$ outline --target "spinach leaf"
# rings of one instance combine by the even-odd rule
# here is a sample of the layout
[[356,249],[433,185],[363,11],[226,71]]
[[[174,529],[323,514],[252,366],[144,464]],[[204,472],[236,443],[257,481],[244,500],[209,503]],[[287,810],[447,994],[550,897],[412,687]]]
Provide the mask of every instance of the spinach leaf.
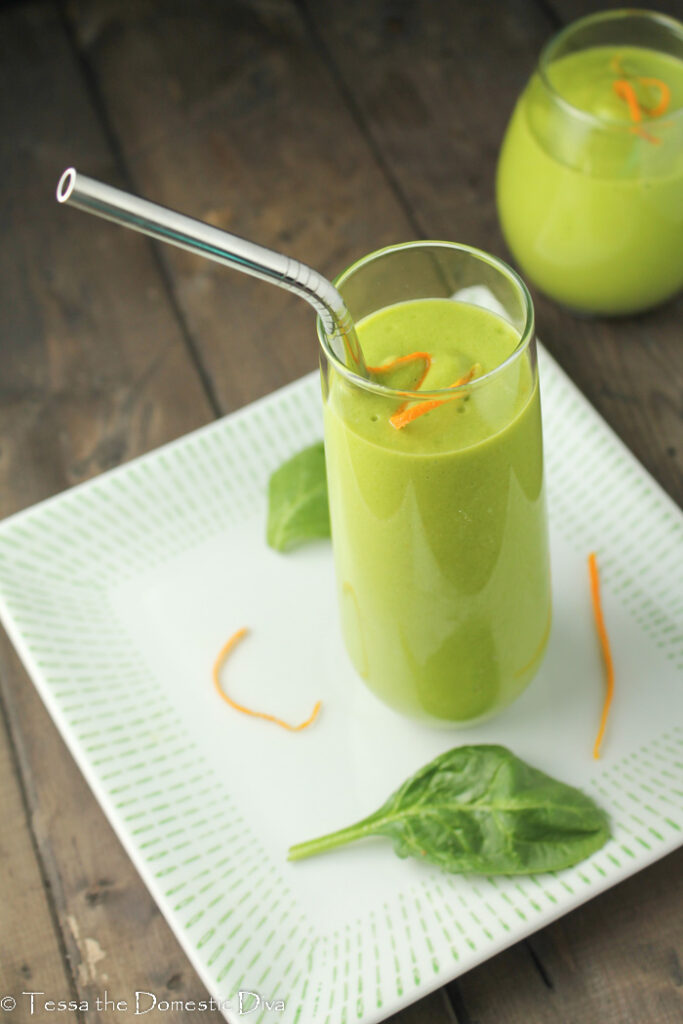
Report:
[[319,442],[298,453],[278,468],[272,475],[269,482],[268,499],[267,543],[277,551],[286,551],[306,541],[330,536],[329,512],[323,442]]
[[610,836],[607,816],[588,796],[526,764],[501,745],[469,745],[444,752],[406,781],[377,812],[346,829],[290,847],[288,859],[299,860],[373,834],[393,838],[396,853],[402,857],[411,856],[435,863],[445,871],[507,875],[553,871],[569,867],[601,848]]

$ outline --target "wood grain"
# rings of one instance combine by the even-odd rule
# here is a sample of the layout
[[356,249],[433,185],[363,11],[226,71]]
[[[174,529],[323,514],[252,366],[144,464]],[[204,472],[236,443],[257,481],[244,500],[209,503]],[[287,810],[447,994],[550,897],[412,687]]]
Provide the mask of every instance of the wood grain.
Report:
[[[52,4],[33,4],[2,11],[0,34],[0,112],[3,139],[13,139],[12,151],[5,153],[4,221],[13,243],[0,249],[1,306],[7,317],[2,339],[0,513],[10,513],[204,423],[212,414],[168,301],[148,242],[123,231],[114,240],[109,227],[56,204],[53,193],[60,172],[71,163],[88,167],[94,175],[118,183],[119,169],[89,99],[80,71]],[[0,643],[0,686],[27,806],[28,822],[16,811],[12,832],[3,832],[3,849],[13,858],[3,872],[2,948],[0,958],[9,986],[19,985],[27,966],[32,987],[55,999],[77,997],[91,1002],[107,988],[125,998],[137,988],[200,998],[205,992],[100,811],[4,635]],[[16,801],[13,765],[2,764],[3,799]],[[129,1015],[89,1011],[86,1020],[128,1021]],[[46,912],[51,904],[60,934],[56,936]],[[22,1007],[12,1019],[30,1019]]]
[[[547,0],[547,6],[555,13],[562,24],[566,24],[578,18],[605,10],[613,10],[622,9],[627,6],[619,0],[568,0]],[[683,18],[683,4],[678,0],[638,0],[637,9],[659,12],[679,19]]]
[[426,997],[418,1002],[387,1019],[386,1024],[453,1024],[453,1015],[444,989],[442,989]]
[[[146,241],[55,203],[54,194],[59,175],[70,163],[88,166],[94,174],[118,184],[121,176],[83,93],[83,85],[58,21],[48,4],[5,11],[0,39],[0,117],[5,137],[14,140],[4,165],[3,225],[12,242],[0,248],[0,294],[4,321],[0,391],[0,433],[4,441],[0,458],[0,514],[6,515],[200,425],[210,414],[166,299]],[[25,97],[20,109],[14,100],[17,95]]]
[[[293,3],[279,0],[249,4],[210,2],[165,5],[110,0],[95,11],[87,2],[69,4],[76,33],[96,79],[136,189],[143,194],[247,238],[285,252],[332,276],[368,250],[404,238],[410,230],[405,216],[334,87]],[[318,360],[313,314],[307,305],[290,294],[168,247],[162,254],[171,275],[178,300],[215,386],[223,411],[231,410],[311,370]]]
[[[77,998],[72,978],[65,962],[60,942],[61,932],[54,918],[49,894],[45,889],[41,863],[34,846],[31,827],[11,751],[10,739],[4,724],[0,723],[0,860],[3,866],[0,876],[0,905],[2,909],[2,927],[0,931],[0,995],[10,995],[18,1001],[12,1019],[20,1024],[29,1020],[31,1003],[22,993],[39,989],[67,999]],[[66,1012],[59,1017],[71,1024],[78,1019],[76,1013]]]

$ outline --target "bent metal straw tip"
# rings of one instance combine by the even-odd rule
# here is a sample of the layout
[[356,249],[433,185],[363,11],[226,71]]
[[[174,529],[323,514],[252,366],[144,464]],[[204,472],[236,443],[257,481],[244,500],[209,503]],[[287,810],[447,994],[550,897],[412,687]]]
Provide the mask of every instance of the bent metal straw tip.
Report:
[[333,284],[316,271],[294,259],[175,211],[78,173],[74,167],[68,167],[61,176],[56,191],[57,202],[67,203],[83,210],[277,285],[305,299],[317,312],[338,358],[360,376],[367,377],[367,370],[356,334],[351,315],[342,297]]
[[58,202],[63,203],[68,201],[75,186],[77,173],[74,167],[69,167],[62,174],[58,183],[56,191],[56,197]]

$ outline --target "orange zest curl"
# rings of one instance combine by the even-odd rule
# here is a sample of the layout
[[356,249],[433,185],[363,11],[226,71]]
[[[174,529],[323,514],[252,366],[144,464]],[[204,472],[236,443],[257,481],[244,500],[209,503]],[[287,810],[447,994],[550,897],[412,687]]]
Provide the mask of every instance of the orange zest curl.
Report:
[[604,736],[608,715],[614,692],[614,669],[609,640],[604,620],[600,594],[600,581],[596,555],[594,551],[589,556],[588,561],[593,609],[596,627],[601,646],[606,673],[606,691],[599,728],[593,750],[593,759],[600,759],[600,750]]
[[373,374],[380,375],[391,371],[395,369],[399,366],[408,364],[413,361],[424,360],[424,368],[415,386],[415,390],[420,387],[431,365],[432,357],[430,353],[417,351],[391,360],[378,366],[368,366],[367,370]]
[[652,108],[642,107],[650,117],[657,117],[661,116],[665,113],[669,106],[671,98],[671,91],[669,86],[661,80],[656,78],[642,77],[637,79],[643,86],[657,88],[660,93],[660,97],[659,102]]
[[[414,386],[414,391],[420,388],[431,366],[432,358],[431,354],[427,352],[414,352],[404,356],[398,357],[378,366],[367,367],[368,371],[376,375],[380,375],[389,372],[402,365],[418,360],[424,360],[424,367]],[[407,402],[403,402],[396,411],[399,412],[406,408]]]
[[247,628],[241,628],[233,634],[220,651],[214,663],[212,675],[215,688],[221,698],[234,709],[250,716],[259,718],[274,723],[287,730],[296,732],[302,730],[313,723],[316,718],[321,707],[321,701],[317,701],[309,718],[297,725],[293,725],[275,716],[263,712],[255,711],[237,703],[225,692],[220,683],[220,672],[229,654],[248,632]]
[[642,111],[634,88],[629,82],[624,79],[617,79],[613,84],[614,91],[618,97],[627,103],[631,120],[636,123],[642,121]]
[[634,123],[632,131],[653,144],[659,144],[661,140],[643,129],[641,125],[644,113],[653,118],[661,116],[668,108],[671,97],[671,91],[668,85],[660,79],[647,77],[639,77],[635,80],[643,86],[657,88],[660,93],[659,102],[653,107],[647,107],[639,101],[635,90],[632,84],[624,78],[618,79],[613,82],[613,88],[616,95],[627,103],[631,119]]
[[[455,394],[452,398],[429,399],[407,408],[405,403],[391,415],[390,422],[395,429],[402,429],[417,418],[449,401],[462,397]],[[474,364],[467,374],[455,381],[448,389],[454,389],[469,383],[480,369],[479,364]]]

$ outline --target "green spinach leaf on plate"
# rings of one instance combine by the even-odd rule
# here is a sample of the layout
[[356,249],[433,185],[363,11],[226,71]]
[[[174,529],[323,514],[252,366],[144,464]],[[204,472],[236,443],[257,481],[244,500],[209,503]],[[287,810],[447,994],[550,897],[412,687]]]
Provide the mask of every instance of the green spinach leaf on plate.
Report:
[[379,835],[393,839],[396,854],[432,862],[447,872],[511,875],[554,871],[572,866],[601,848],[611,835],[606,814],[584,793],[528,765],[501,745],[472,745],[455,748],[440,755],[407,780],[378,811],[356,824],[326,836],[296,845],[289,849],[289,860],[302,859],[365,837]]
[[268,499],[267,543],[276,550],[285,552],[309,540],[330,537],[330,524],[323,442],[319,442],[298,453],[278,468],[272,475],[269,482]]

